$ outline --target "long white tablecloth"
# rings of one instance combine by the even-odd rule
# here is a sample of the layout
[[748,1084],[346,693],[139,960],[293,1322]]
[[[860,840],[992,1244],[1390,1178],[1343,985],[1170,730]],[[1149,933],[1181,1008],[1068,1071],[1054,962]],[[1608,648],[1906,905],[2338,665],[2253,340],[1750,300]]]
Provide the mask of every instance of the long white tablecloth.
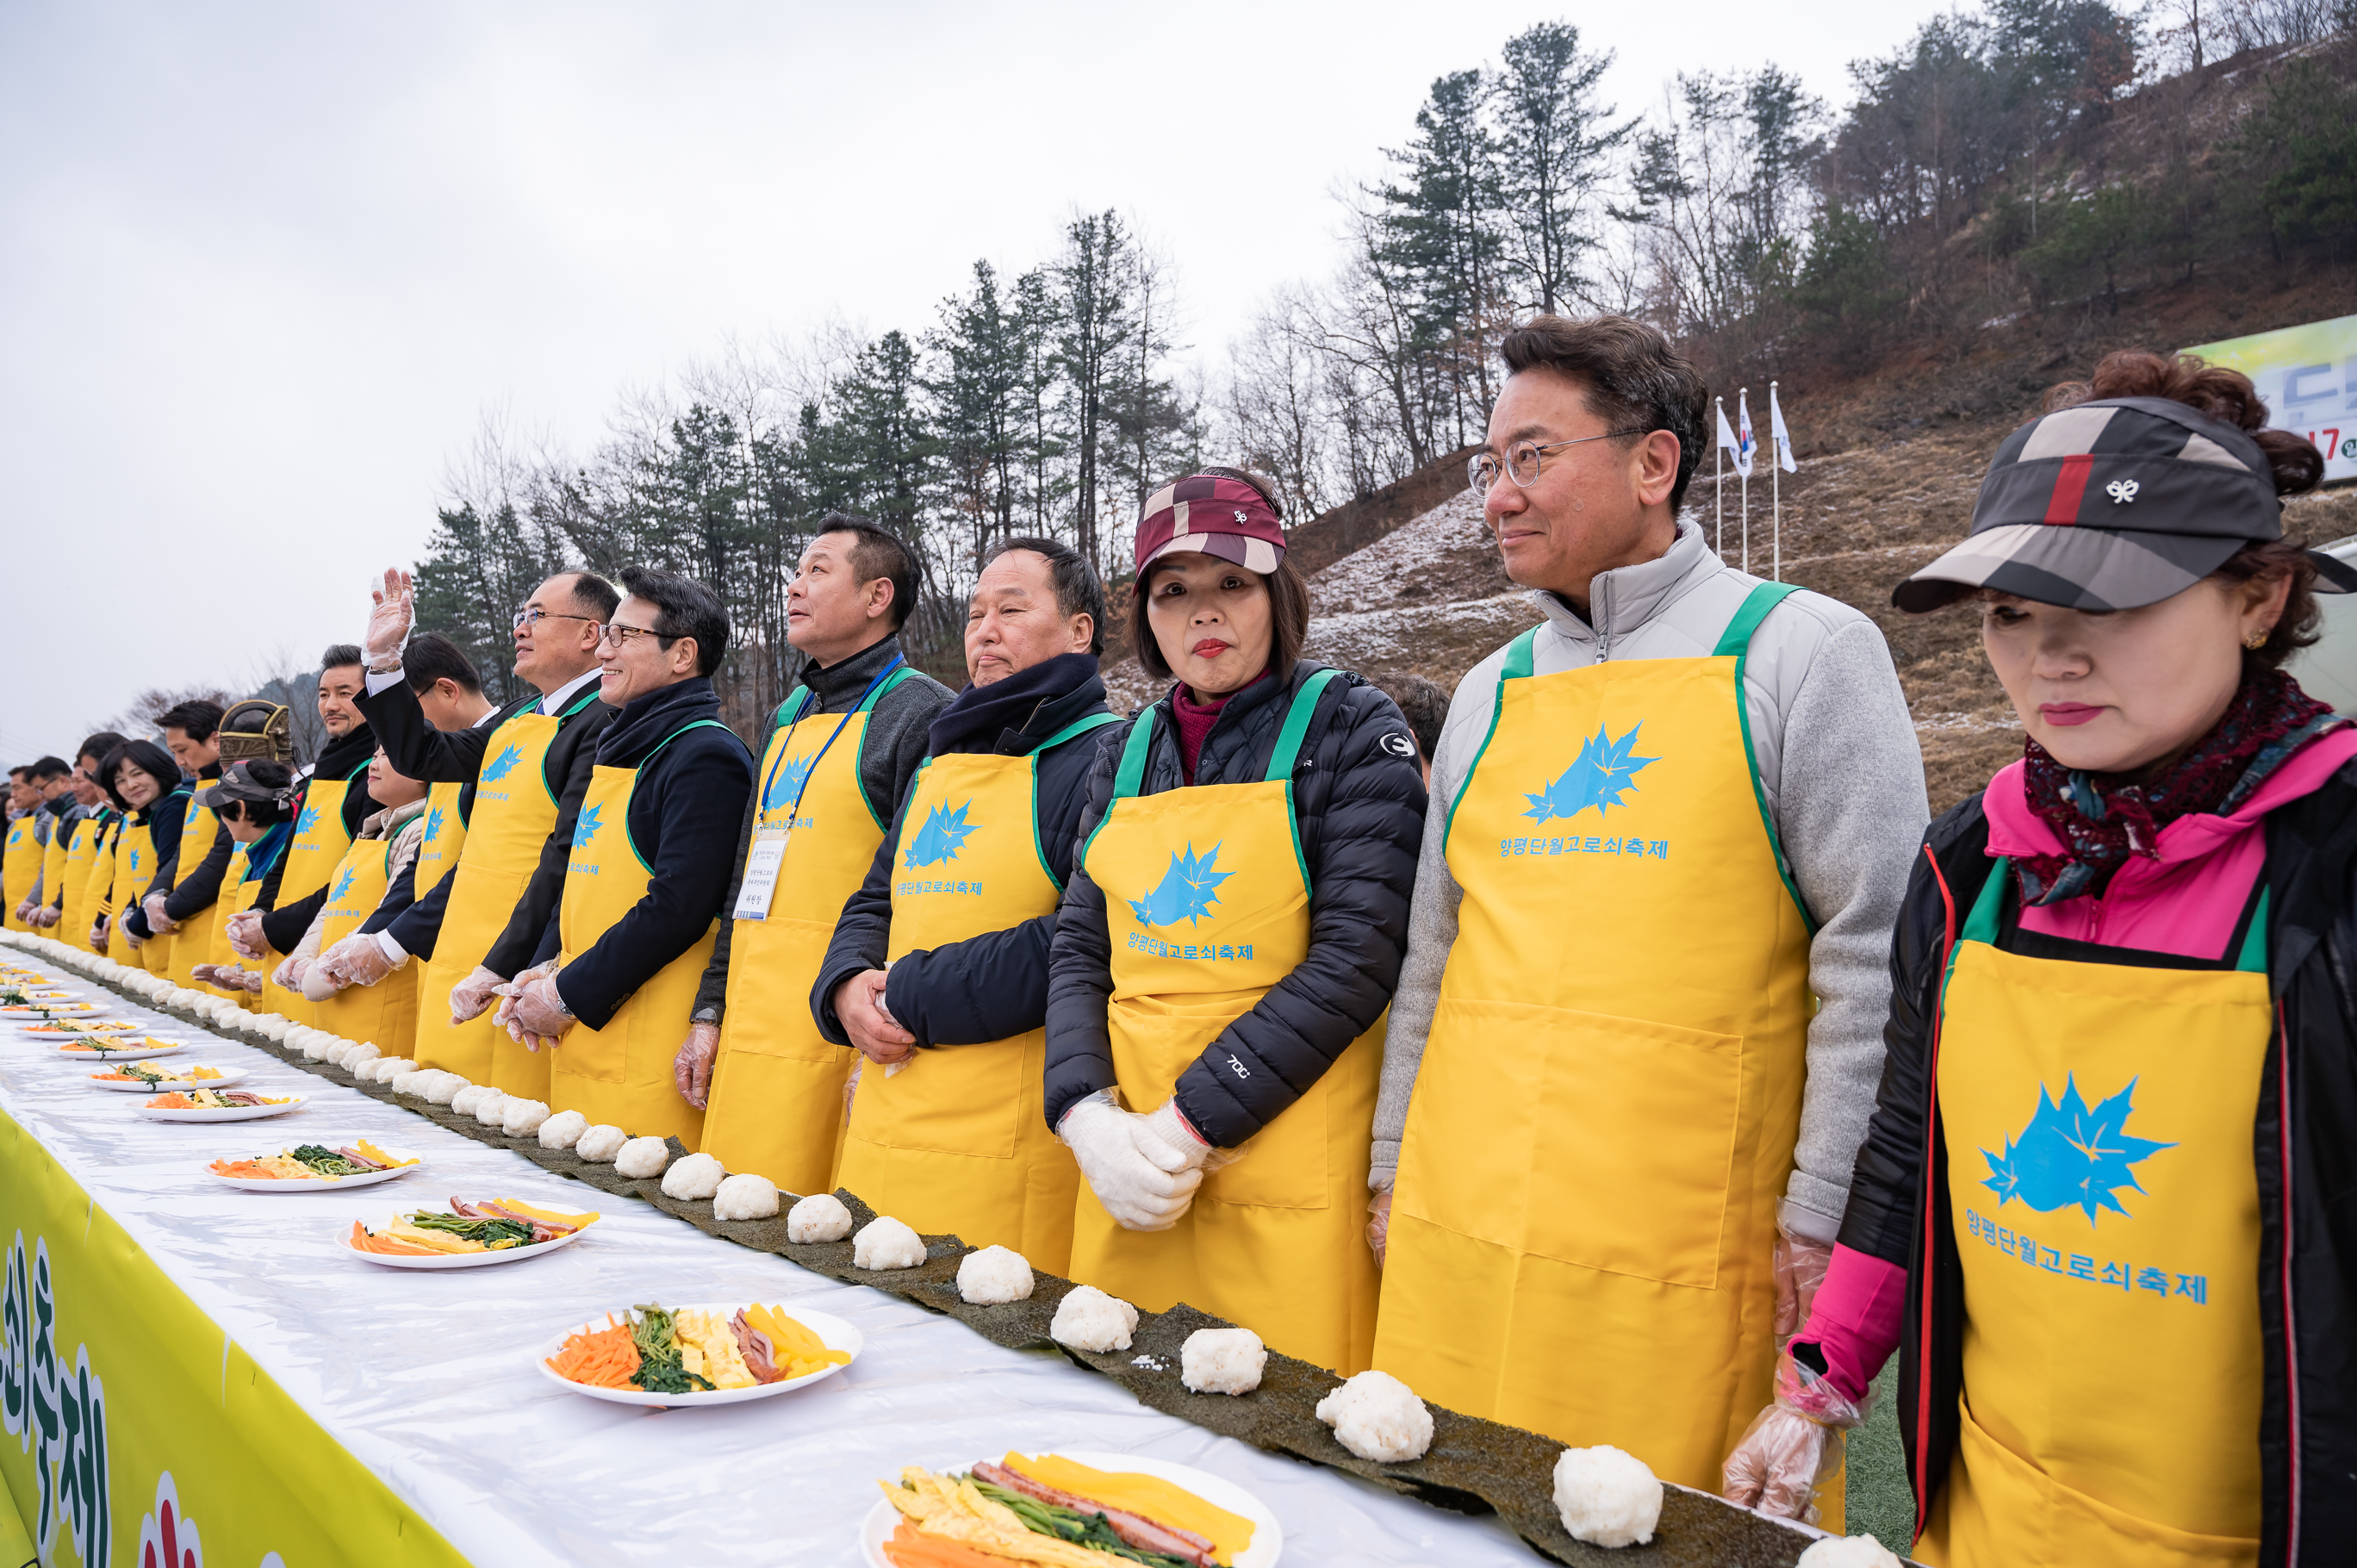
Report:
[[[1138,1405],[1123,1389],[1046,1352],[1012,1352],[879,1291],[834,1283],[780,1258],[729,1245],[632,1199],[610,1197],[274,1058],[116,1000],[116,1015],[203,1046],[169,1060],[252,1070],[241,1088],[311,1097],[296,1113],[240,1124],[158,1124],[135,1116],[141,1097],[88,1087],[89,1064],[68,1064],[13,1029],[0,1045],[0,1107],[33,1134],[166,1273],[314,1419],[471,1560],[481,1564],[857,1564],[857,1526],[901,1465],[959,1466],[1013,1448],[1114,1451],[1190,1464],[1251,1488],[1284,1523],[1287,1562],[1465,1567],[1543,1562],[1493,1519],[1471,1519],[1398,1498],[1351,1477],[1257,1450]],[[607,1404],[559,1390],[535,1369],[535,1349],[560,1329],[633,1304],[756,1300],[813,1306],[856,1323],[868,1337],[858,1363],[807,1391],[732,1407],[653,1412]],[[337,1240],[350,1223],[453,1197],[518,1197],[600,1209],[608,1218],[580,1243],[545,1257],[468,1272],[397,1272],[360,1262]],[[228,1189],[203,1170],[210,1159],[363,1136],[421,1154],[426,1166],[393,1182],[343,1193],[259,1195]]]

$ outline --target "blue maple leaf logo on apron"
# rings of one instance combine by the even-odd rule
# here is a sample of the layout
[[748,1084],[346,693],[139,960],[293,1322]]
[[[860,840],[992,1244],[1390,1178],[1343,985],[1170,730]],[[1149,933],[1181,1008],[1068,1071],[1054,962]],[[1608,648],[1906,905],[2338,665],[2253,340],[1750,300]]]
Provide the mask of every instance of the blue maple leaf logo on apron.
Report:
[[602,806],[591,806],[583,811],[577,818],[571,845],[576,848],[583,847],[588,844],[599,829]]
[[966,822],[966,814],[974,802],[970,800],[952,813],[945,800],[933,807],[922,827],[912,841],[903,865],[907,868],[916,868],[957,859],[963,842],[979,825]]
[[790,809],[802,793],[816,759],[815,755],[782,761],[763,797],[762,809],[765,814]]
[[521,762],[520,746],[509,744],[484,769],[481,775],[481,782],[496,782],[501,779]]
[[424,841],[433,841],[438,836],[444,818],[443,810],[439,807],[429,808],[423,836]]
[[331,894],[329,901],[333,903],[340,902],[351,886],[355,877],[355,871],[347,868],[341,875],[335,888]]
[[1207,856],[1196,857],[1190,842],[1183,854],[1173,853],[1171,864],[1158,886],[1145,898],[1129,901],[1136,919],[1149,927],[1172,927],[1183,918],[1194,924],[1217,902],[1216,887],[1232,874],[1214,869],[1222,845],[1216,844]]
[[139,852],[135,848],[129,851],[129,865],[134,874],[137,872],[141,865],[141,856]]
[[1993,1174],[1982,1184],[1998,1195],[1999,1205],[2017,1197],[2034,1212],[2052,1212],[2074,1205],[2082,1208],[2092,1224],[2101,1209],[2128,1213],[2115,1194],[2119,1189],[2143,1191],[2130,1167],[2175,1144],[2126,1134],[2122,1128],[2131,1111],[2136,1080],[2090,1110],[2072,1075],[2059,1101],[2041,1084],[2039,1106],[2018,1141],[2008,1135],[2003,1155],[1981,1150]]
[[1532,808],[1521,814],[1540,822],[1558,817],[1566,819],[1592,806],[1602,815],[1608,807],[1624,803],[1623,796],[1633,788],[1632,776],[1660,757],[1630,756],[1641,725],[1634,725],[1616,742],[1603,726],[1584,744],[1577,760],[1562,777],[1538,793],[1525,793]]
[[300,813],[296,825],[296,832],[298,836],[309,833],[316,824],[319,810],[315,806],[307,806]]

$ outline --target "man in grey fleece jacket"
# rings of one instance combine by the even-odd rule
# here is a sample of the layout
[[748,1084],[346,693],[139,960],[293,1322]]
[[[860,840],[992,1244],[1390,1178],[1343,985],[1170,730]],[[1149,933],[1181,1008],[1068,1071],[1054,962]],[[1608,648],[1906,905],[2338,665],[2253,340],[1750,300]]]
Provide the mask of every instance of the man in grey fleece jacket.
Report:
[[[1772,978],[1779,941],[1805,940],[1806,989],[1817,1003],[1806,1023],[1805,1080],[1744,1089],[1746,1107],[1798,1101],[1798,1130],[1771,1233],[1740,1192],[1746,1136],[1775,1141],[1776,1111],[1747,1110],[1730,1178],[1723,1136],[1717,1167],[1646,1173],[1623,1166],[1567,1197],[1571,1205],[1642,1212],[1646,1186],[1714,1191],[1731,1180],[1723,1222],[1767,1252],[1744,1275],[1778,1287],[1772,1344],[1763,1311],[1731,1302],[1724,1341],[1673,1344],[1685,1275],[1642,1254],[1572,1259],[1581,1246],[1534,1240],[1501,1249],[1494,1280],[1434,1219],[1412,1170],[1403,1231],[1393,1236],[1375,1362],[1440,1402],[1582,1444],[1615,1442],[1684,1485],[1716,1485],[1716,1467],[1796,1314],[1811,1262],[1829,1255],[1880,1076],[1890,932],[1928,813],[1914,728],[1882,636],[1863,614],[1816,594],[1794,591],[1765,613],[1745,645],[1740,698],[1755,789],[1723,790],[1730,843],[1766,822],[1809,929],[1795,938],[1759,923],[1758,953],[1733,956],[1734,967]],[[1527,647],[1534,678],[1625,661],[1708,660],[1760,583],[1724,564],[1676,507],[1706,442],[1702,381],[1652,328],[1615,317],[1578,323],[1543,317],[1506,339],[1510,379],[1491,423],[1487,507],[1509,568],[1546,618]],[[1500,649],[1464,678],[1451,704],[1434,765],[1405,961],[1392,1009],[1373,1133],[1372,1240],[1383,1257],[1404,1138],[1426,1137],[1422,1162],[1498,1163],[1487,1115],[1415,1132],[1409,1116],[1459,930],[1464,893],[1446,854],[1456,808],[1481,757],[1583,742],[1491,733],[1510,649]],[[1492,907],[1468,929],[1512,932],[1504,968],[1530,958],[1531,994],[1505,996],[1494,1026],[1471,1036],[1475,1050],[1530,1054],[1563,1002],[1546,991],[1558,969],[1576,968],[1583,928],[1615,919],[1614,908],[1564,908],[1560,926],[1532,929]],[[1647,1376],[1680,1360],[1741,1364],[1663,1391],[1691,1438],[1644,1443],[1663,1412],[1633,1411],[1563,1368],[1590,1359],[1645,1364]],[[1522,1294],[1537,1273],[1580,1264],[1648,1282],[1642,1305],[1582,1323],[1577,1284],[1492,1310],[1478,1299]],[[1631,1137],[1673,1143],[1710,1110],[1678,1099],[1676,1063],[1617,1069],[1646,1086],[1635,1103],[1600,1115],[1639,1120]],[[1540,1190],[1550,1158],[1579,1169],[1582,1151],[1551,1144],[1543,1126],[1526,1158],[1535,1180],[1500,1168],[1496,1185]],[[1798,1050],[1749,1038],[1738,1047],[1746,1081],[1778,1060],[1798,1065]],[[1469,1336],[1495,1331],[1511,1345],[1461,1353],[1432,1330],[1454,1313]],[[1610,873],[1625,924],[1649,885],[1647,863]],[[1739,918],[1691,896],[1663,930]],[[1683,965],[1674,941],[1656,949],[1656,974],[1675,990]],[[1458,822],[1460,859],[1499,824]],[[1578,875],[1586,862],[1532,865],[1530,874]],[[1667,786],[1631,770],[1631,800]],[[1636,1029],[1679,1027],[1676,1004]]]

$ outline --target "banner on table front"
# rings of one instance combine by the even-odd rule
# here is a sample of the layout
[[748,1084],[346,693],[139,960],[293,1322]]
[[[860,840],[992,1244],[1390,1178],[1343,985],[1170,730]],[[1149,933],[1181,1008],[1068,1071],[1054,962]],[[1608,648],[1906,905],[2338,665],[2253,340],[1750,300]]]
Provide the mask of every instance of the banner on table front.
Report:
[[2270,425],[2303,435],[2326,455],[2326,481],[2357,478],[2357,316],[2352,316],[2200,346],[2185,350],[2211,363],[2239,371],[2250,377],[2270,410]]
[[306,1414],[187,1297],[28,1133],[0,1112],[0,1240],[6,1248],[0,1319],[0,1472],[46,1564],[90,1568],[315,1568],[362,1561],[384,1568],[451,1568],[465,1562],[437,1533]]

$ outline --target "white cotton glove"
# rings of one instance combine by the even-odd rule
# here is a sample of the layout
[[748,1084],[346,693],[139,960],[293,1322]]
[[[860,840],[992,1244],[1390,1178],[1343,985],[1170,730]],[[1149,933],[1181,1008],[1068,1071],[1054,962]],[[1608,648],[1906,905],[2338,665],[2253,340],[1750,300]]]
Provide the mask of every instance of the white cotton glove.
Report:
[[339,940],[320,956],[319,963],[339,986],[373,986],[399,967],[392,962],[373,933],[355,933]]
[[1121,1110],[1109,1089],[1085,1098],[1067,1112],[1057,1130],[1100,1203],[1119,1225],[1136,1231],[1170,1229],[1187,1209],[1200,1183],[1210,1147],[1186,1128],[1171,1101],[1149,1116]]
[[372,666],[391,666],[396,664],[414,624],[414,594],[411,575],[391,567],[384,573],[382,586],[371,590],[373,607],[367,625],[363,645],[368,663]]

